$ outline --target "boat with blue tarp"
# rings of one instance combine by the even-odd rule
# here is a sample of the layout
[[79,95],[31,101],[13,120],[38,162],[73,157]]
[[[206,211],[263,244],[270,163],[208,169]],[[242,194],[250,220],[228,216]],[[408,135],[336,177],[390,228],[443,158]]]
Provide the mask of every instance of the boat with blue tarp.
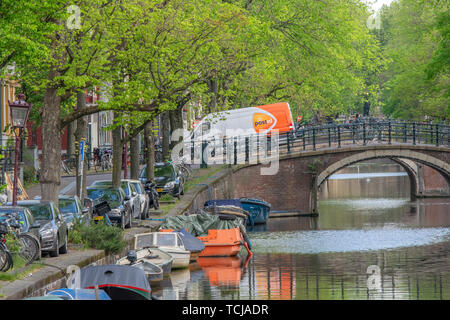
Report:
[[265,201],[259,199],[253,198],[239,198],[243,209],[249,212],[250,218],[247,224],[249,225],[262,224],[266,223],[269,217],[270,210],[271,208],[271,204]]

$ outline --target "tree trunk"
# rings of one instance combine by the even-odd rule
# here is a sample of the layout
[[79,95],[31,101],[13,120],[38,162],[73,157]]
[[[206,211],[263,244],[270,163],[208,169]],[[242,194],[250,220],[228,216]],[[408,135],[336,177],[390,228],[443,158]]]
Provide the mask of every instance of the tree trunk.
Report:
[[74,121],[70,123],[69,123],[67,127],[67,154],[71,155],[75,154],[75,138],[74,136],[76,128],[76,122]]
[[[122,128],[123,127],[119,126],[112,130],[113,148],[113,162],[112,181],[114,187],[120,187],[121,183],[122,169],[123,144],[121,143],[122,135]],[[119,117],[118,113],[114,111],[114,118]]]
[[[183,129],[183,123],[182,112],[183,106],[178,106],[177,109],[171,110],[170,111],[170,126],[172,134],[176,129]],[[173,149],[175,145],[182,141],[183,136],[179,137],[178,141],[171,141],[170,144],[170,149]]]
[[[44,103],[42,109],[42,120],[41,124],[42,130],[42,137],[43,141],[41,171],[40,175],[41,195],[43,200],[48,200],[53,201],[58,205],[58,196],[61,179],[60,175],[61,171],[61,146],[60,107],[61,99],[57,94],[57,87],[47,87],[44,94]],[[57,72],[52,70],[49,74],[49,79],[52,80],[57,74]]]
[[130,142],[130,178],[133,179],[138,179],[139,177],[139,170],[140,164],[139,160],[140,148],[139,139],[139,134],[138,134],[132,138]]
[[147,180],[153,180],[154,177],[153,170],[155,158],[154,157],[154,140],[153,125],[153,121],[148,123],[147,123],[144,129],[144,135],[143,133],[144,141],[144,157],[146,168],[145,166],[145,171]]
[[211,94],[211,98],[209,102],[208,103],[208,113],[216,112],[217,108],[218,87],[218,84],[216,79],[210,79],[207,83],[208,85],[209,91]]
[[[80,175],[78,166],[79,160],[79,150],[77,151],[76,164],[77,162],[76,171],[76,194],[81,198],[79,199],[84,199],[87,195],[86,188],[87,162],[86,152],[87,148],[85,148],[84,153],[83,170],[82,175]],[[74,134],[75,138],[79,145],[82,139],[85,139],[85,144],[87,137],[87,124],[86,117],[82,117],[76,120],[76,129]],[[85,96],[85,91],[77,92],[77,111],[86,107]],[[82,190],[80,194],[80,186]]]
[[145,143],[145,150],[146,170],[147,181],[152,181],[154,178],[154,165],[155,161],[154,154],[155,156],[154,138],[153,125],[153,121],[149,123],[145,127],[144,131]]
[[161,114],[162,118],[162,124],[161,128],[162,132],[162,154],[164,161],[168,159],[169,158],[170,144],[170,116],[169,111],[166,111]]

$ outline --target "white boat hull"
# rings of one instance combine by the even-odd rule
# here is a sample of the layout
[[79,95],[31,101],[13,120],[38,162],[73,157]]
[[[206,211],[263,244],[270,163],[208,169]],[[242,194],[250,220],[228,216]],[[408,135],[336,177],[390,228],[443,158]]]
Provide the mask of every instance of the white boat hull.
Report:
[[176,248],[170,247],[160,247],[161,249],[170,254],[173,258],[172,268],[174,269],[179,268],[187,268],[190,262],[190,251],[184,250],[177,250]]

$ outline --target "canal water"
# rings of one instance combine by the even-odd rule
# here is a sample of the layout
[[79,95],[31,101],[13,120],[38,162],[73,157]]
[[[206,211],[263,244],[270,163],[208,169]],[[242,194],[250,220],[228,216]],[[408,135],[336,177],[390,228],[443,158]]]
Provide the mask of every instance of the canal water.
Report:
[[359,299],[450,299],[450,200],[444,198],[409,201],[409,178],[400,166],[388,160],[375,160],[367,163],[361,163],[345,168],[334,175],[320,188],[319,217],[273,218],[268,223],[249,232],[254,254],[251,259],[247,259],[246,251],[242,251],[238,257],[220,258],[202,258],[187,270],[174,272],[158,286],[153,287],[154,294],[162,299],[272,299],[276,300],[307,299]]

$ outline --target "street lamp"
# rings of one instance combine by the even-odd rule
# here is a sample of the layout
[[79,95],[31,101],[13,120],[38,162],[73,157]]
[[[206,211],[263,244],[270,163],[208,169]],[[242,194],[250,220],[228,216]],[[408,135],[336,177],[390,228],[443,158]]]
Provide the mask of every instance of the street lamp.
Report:
[[14,170],[13,193],[13,199],[12,204],[14,207],[17,203],[17,184],[18,168],[20,145],[21,136],[24,130],[32,105],[25,102],[25,97],[23,93],[20,93],[17,100],[13,102],[8,101],[10,109],[11,120],[11,124],[16,137],[15,142],[15,155]]

